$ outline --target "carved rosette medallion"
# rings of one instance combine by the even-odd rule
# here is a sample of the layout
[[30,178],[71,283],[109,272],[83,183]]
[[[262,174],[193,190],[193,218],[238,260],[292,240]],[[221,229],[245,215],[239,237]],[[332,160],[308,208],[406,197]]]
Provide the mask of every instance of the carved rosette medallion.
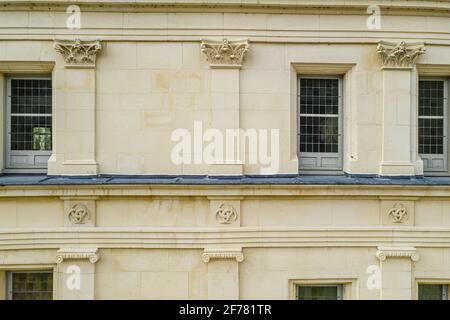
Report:
[[394,223],[403,223],[408,220],[408,213],[406,207],[399,203],[397,203],[389,210],[388,215]]
[[249,50],[249,44],[248,40],[243,40],[231,41],[227,39],[223,39],[222,41],[214,41],[202,40],[201,45],[201,50],[205,55],[207,60],[210,64],[211,68],[239,68],[241,67],[246,54]]
[[219,223],[224,224],[229,224],[237,220],[237,213],[233,206],[229,204],[221,203],[217,209],[216,212],[216,219]]
[[87,220],[89,220],[90,213],[89,212],[88,208],[83,204],[74,204],[71,208],[68,213],[69,220],[74,224],[85,224]]

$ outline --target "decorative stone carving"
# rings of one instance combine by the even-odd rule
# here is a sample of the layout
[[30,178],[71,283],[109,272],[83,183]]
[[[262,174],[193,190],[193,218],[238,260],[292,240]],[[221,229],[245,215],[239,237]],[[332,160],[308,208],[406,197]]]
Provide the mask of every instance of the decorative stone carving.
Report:
[[57,251],[56,258],[56,263],[60,264],[61,263],[65,260],[72,259],[88,259],[91,263],[95,264],[100,258],[100,256],[97,248],[62,248]]
[[244,260],[244,256],[242,251],[243,250],[239,248],[237,249],[205,249],[202,258],[205,263],[209,263],[211,259],[235,259],[237,263],[238,262],[242,262]]
[[233,206],[230,204],[221,203],[217,209],[216,212],[216,219],[219,223],[224,224],[231,224],[232,222],[237,220],[237,213]]
[[394,68],[412,68],[415,64],[419,56],[425,53],[426,49],[423,43],[412,43],[408,44],[402,41],[399,44],[390,42],[380,41],[377,48],[377,53],[381,56],[383,67]]
[[376,257],[381,261],[385,261],[388,257],[401,258],[410,258],[413,262],[417,262],[420,258],[419,254],[417,253],[416,248],[412,247],[378,247],[378,249],[376,252]]
[[397,203],[389,210],[388,215],[394,223],[404,223],[407,219],[408,221],[408,213],[406,207],[399,203]]
[[78,203],[72,206],[68,214],[69,218],[70,221],[74,224],[85,224],[87,219],[88,221],[89,219],[90,214],[88,209],[84,204]]
[[72,197],[68,196],[64,196],[60,198],[64,203],[63,219],[65,227],[95,227],[96,215],[96,201],[97,197],[87,196],[80,196]]
[[249,44],[248,40],[244,40],[230,41],[225,38],[221,41],[214,41],[202,40],[201,45],[201,50],[205,55],[209,63],[211,68],[239,68],[241,67],[246,54],[249,50]]
[[83,41],[79,39],[73,40],[55,40],[54,45],[55,50],[61,54],[66,63],[66,67],[95,67],[97,53],[101,50],[101,46],[100,41]]

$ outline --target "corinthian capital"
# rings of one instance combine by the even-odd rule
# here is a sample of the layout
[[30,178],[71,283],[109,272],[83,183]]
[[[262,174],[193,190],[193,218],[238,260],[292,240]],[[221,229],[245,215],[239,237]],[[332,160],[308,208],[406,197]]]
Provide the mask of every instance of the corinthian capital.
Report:
[[243,40],[229,41],[228,39],[224,39],[221,41],[214,41],[202,40],[201,45],[201,50],[205,55],[209,63],[211,68],[239,68],[241,67],[246,54],[249,50],[249,44],[248,40]]
[[399,43],[395,43],[380,41],[377,48],[377,51],[381,58],[382,59],[383,67],[388,68],[413,68],[419,56],[425,53],[425,47],[423,43],[412,43],[408,44],[403,41]]
[[96,58],[97,54],[101,49],[100,41],[83,41],[79,39],[73,40],[55,40],[54,45],[55,50],[61,54],[66,63],[66,67],[79,67],[84,68],[95,67]]

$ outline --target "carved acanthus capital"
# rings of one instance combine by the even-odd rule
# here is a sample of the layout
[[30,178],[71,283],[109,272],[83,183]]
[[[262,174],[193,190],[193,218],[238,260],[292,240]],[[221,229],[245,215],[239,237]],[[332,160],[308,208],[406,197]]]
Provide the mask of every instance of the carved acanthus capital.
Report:
[[95,67],[96,58],[98,53],[101,49],[100,41],[83,41],[79,39],[73,40],[55,40],[54,45],[55,50],[61,54],[66,63],[66,67],[70,67],[89,68]]
[[412,43],[408,44],[404,42],[396,43],[380,41],[377,48],[377,51],[381,58],[384,68],[410,68],[414,67],[419,56],[425,53],[426,49],[423,43]]
[[376,256],[379,260],[383,262],[384,261],[389,257],[396,258],[410,258],[413,262],[417,262],[420,258],[419,254],[417,253],[416,248],[412,247],[378,247],[378,249],[376,252]]
[[100,258],[100,256],[97,248],[62,248],[57,251],[56,258],[56,263],[60,264],[61,263],[65,260],[71,259],[78,260],[87,259],[93,264],[97,262]]
[[241,67],[246,54],[249,50],[249,40],[243,40],[229,41],[228,39],[224,39],[221,41],[214,41],[202,40],[201,45],[201,50],[205,55],[209,63],[211,68],[239,68]]
[[205,263],[209,263],[211,259],[235,259],[237,263],[238,262],[242,262],[244,260],[244,256],[242,251],[243,250],[239,248],[235,249],[234,248],[230,249],[227,249],[222,248],[218,249],[205,249],[202,258]]

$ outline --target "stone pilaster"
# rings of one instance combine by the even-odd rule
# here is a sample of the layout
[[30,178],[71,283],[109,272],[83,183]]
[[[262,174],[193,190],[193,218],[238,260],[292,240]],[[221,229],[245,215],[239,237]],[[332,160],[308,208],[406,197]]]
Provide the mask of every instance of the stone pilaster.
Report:
[[381,294],[380,299],[385,300],[412,300],[412,284],[413,280],[412,275],[412,265],[420,259],[419,255],[414,247],[378,247],[376,255],[380,262],[381,274]]
[[400,176],[419,175],[423,174],[423,164],[418,155],[416,146],[417,142],[416,138],[417,128],[414,126],[417,106],[415,100],[415,65],[418,57],[424,53],[425,49],[423,44],[407,44],[403,42],[399,44],[381,41],[377,49],[382,61],[382,78],[383,82],[382,105],[383,110],[382,129],[382,160],[379,171],[380,175],[395,176]]
[[95,270],[95,264],[100,258],[97,248],[63,248],[58,251],[56,257],[57,267],[56,271],[57,275],[57,284],[56,299],[63,300],[94,300]]
[[203,40],[201,44],[201,49],[210,65],[211,71],[211,85],[212,117],[211,127],[220,130],[227,140],[235,139],[236,143],[234,149],[224,150],[224,159],[220,159],[210,166],[209,174],[214,175],[241,175],[243,172],[243,165],[241,160],[239,147],[240,137],[227,136],[227,129],[236,131],[240,129],[239,108],[239,73],[246,54],[249,50],[249,45],[248,40],[230,41],[227,38],[222,41],[213,41]]
[[239,263],[245,259],[241,248],[208,248],[204,250],[203,257],[203,261],[208,264],[208,300],[235,300],[239,299]]
[[54,49],[61,54],[62,59],[57,61],[54,74],[55,92],[54,129],[53,153],[49,160],[48,174],[74,175],[97,175],[97,163],[95,153],[96,130],[95,125],[95,66],[97,55],[101,49],[100,41],[83,41],[77,40],[55,40]]

